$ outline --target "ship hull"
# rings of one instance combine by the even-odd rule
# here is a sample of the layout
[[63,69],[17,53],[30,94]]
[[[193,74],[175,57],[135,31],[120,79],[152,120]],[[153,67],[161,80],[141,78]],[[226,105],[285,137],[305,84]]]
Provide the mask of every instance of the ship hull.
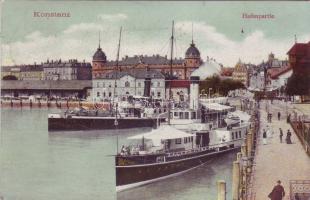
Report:
[[[103,118],[97,117],[99,118],[93,117],[81,117],[77,118],[48,118],[48,130],[51,131],[57,131],[88,130],[97,130],[114,129],[116,128],[114,124],[115,118],[111,117],[109,118],[107,117]],[[157,119],[155,118],[121,118],[117,120],[118,122],[117,128],[120,129],[134,128],[147,127],[156,127],[157,123]],[[163,121],[166,120],[162,118],[158,121]]]
[[192,157],[160,163],[142,165],[130,166],[116,166],[116,190],[117,192],[136,187],[150,183],[181,174],[193,169],[202,165],[212,158],[216,157],[217,155],[226,153],[241,148],[239,147],[230,146],[230,147],[221,148],[218,151],[210,152],[203,154],[193,155]]

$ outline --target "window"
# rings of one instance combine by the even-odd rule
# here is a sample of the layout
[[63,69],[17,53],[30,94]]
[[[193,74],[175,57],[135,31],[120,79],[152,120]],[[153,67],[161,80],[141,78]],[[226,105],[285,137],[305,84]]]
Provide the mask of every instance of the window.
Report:
[[233,132],[231,133],[232,139],[233,141],[234,139],[234,133]]
[[130,84],[127,80],[125,83],[125,87],[130,87]]
[[235,137],[237,140],[238,136],[237,132],[235,132],[235,133]]
[[106,93],[104,92],[103,91],[103,96],[106,97]]
[[102,86],[103,87],[105,87],[105,83],[103,81]]
[[191,119],[196,119],[196,112],[192,112]]
[[178,112],[174,112],[174,116],[177,117],[178,116]]
[[109,97],[113,96],[112,95],[111,91],[110,93],[109,91]]
[[160,82],[157,82],[157,87],[160,87]]
[[184,119],[184,115],[183,112],[180,112],[179,114],[180,118],[179,116],[180,119]]
[[181,144],[182,143],[181,138],[177,138],[179,139],[175,139],[175,144]]
[[98,91],[97,93],[97,97],[100,97],[100,93]]
[[157,97],[161,97],[161,92],[157,92]]
[[97,86],[99,89],[100,86],[99,82],[97,82]]
[[239,131],[239,138],[241,138],[241,131]]
[[138,82],[138,87],[141,87],[141,82]]
[[184,144],[188,143],[187,142],[187,138],[184,138]]
[[189,119],[189,112],[185,112],[185,119]]

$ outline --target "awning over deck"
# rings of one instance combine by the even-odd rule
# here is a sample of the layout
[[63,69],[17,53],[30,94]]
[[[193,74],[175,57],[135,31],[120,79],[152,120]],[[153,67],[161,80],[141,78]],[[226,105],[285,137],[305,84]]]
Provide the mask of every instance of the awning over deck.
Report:
[[141,139],[146,138],[144,139],[159,140],[164,140],[182,138],[194,136],[193,135],[182,131],[175,128],[171,126],[161,126],[157,129],[155,129],[150,132],[133,136],[127,138],[130,139]]
[[221,111],[229,110],[233,108],[233,107],[220,104],[216,103],[211,103],[201,102],[202,105],[208,109],[212,110]]

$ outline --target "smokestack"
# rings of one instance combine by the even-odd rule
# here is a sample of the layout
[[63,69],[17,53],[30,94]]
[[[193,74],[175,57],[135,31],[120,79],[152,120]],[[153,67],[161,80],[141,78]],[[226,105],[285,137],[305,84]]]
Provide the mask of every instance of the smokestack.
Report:
[[199,80],[200,80],[199,76],[191,76],[190,79],[190,109],[192,109],[197,110],[199,105]]
[[149,68],[147,68],[146,71],[146,75],[144,83],[144,95],[142,96],[146,97],[150,97],[151,85],[151,80],[149,72]]

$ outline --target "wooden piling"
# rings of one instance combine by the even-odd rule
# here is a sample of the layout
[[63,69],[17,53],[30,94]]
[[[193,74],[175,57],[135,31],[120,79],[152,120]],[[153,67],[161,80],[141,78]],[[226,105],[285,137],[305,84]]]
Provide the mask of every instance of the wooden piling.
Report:
[[232,190],[233,200],[239,200],[239,189],[240,185],[239,187],[240,179],[240,165],[239,161],[234,161],[233,164],[233,169],[232,186]]
[[252,140],[252,136],[251,129],[246,136],[247,137],[246,142],[247,140],[247,146],[246,144],[247,148],[247,157],[251,157],[252,155],[252,143],[253,145]]
[[217,200],[226,200],[226,182],[223,180],[219,180],[218,182],[217,180],[218,195],[218,196]]
[[246,143],[243,143],[241,147],[241,151],[242,157],[246,157],[247,155],[247,148]]

